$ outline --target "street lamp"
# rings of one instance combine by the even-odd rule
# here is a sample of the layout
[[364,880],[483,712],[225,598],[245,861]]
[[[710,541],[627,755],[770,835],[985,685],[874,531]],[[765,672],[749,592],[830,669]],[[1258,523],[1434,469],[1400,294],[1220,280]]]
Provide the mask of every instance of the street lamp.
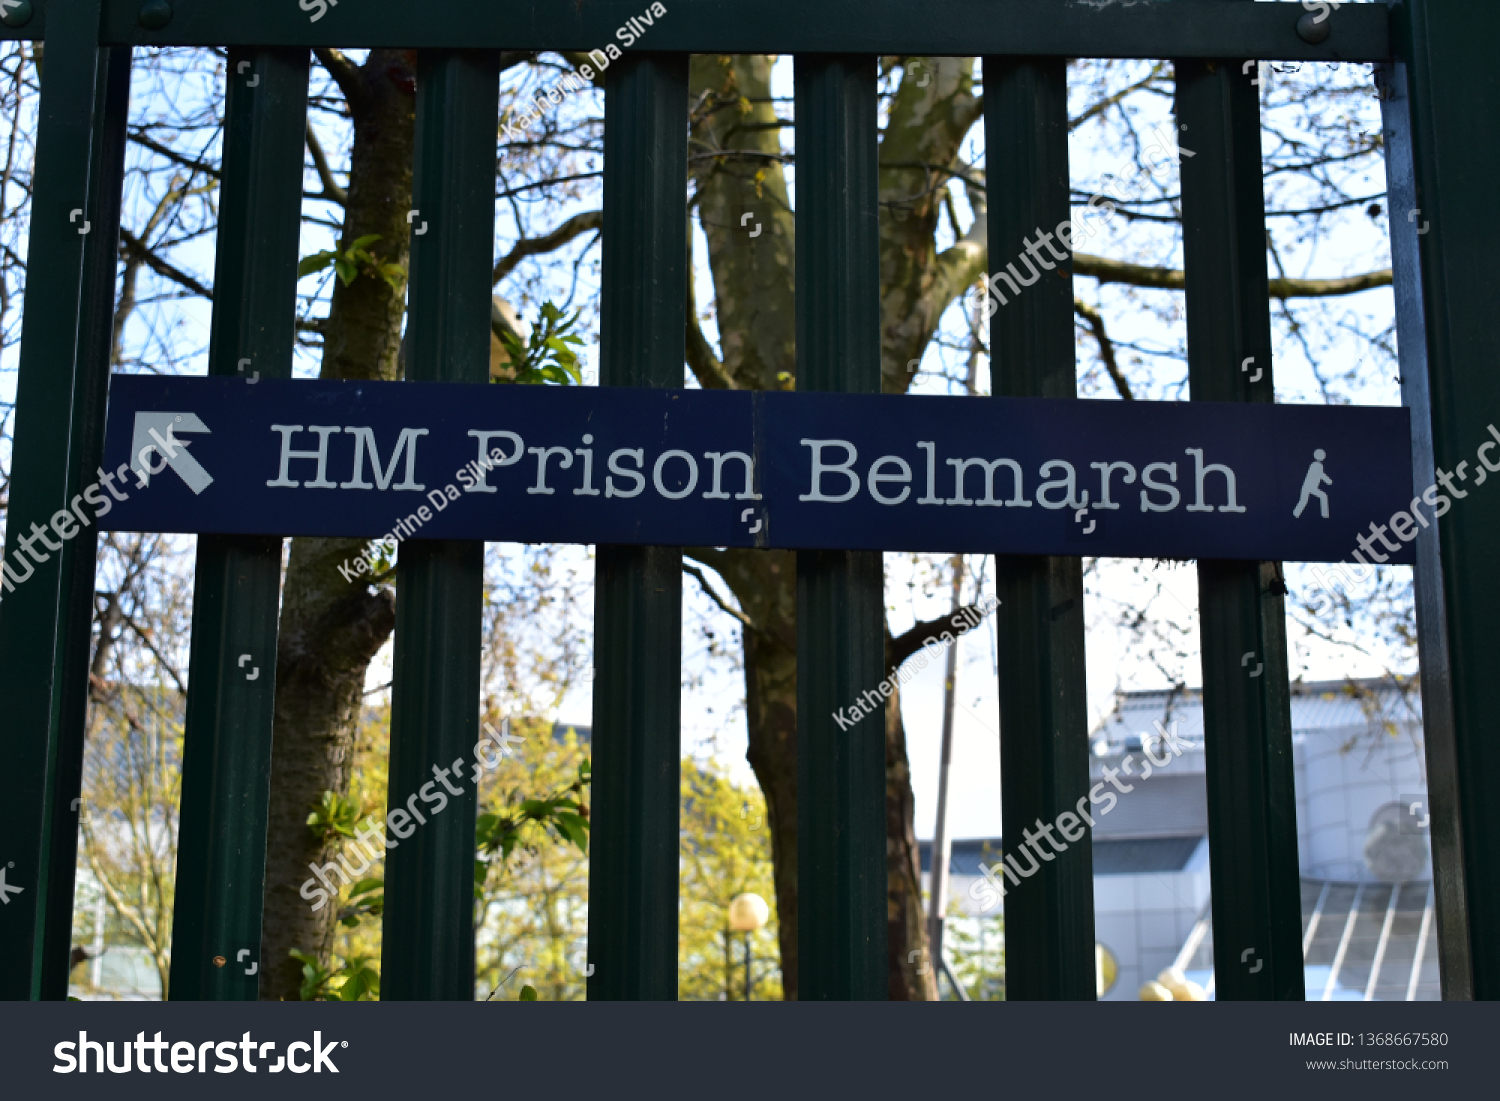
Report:
[[728,909],[728,922],[731,930],[744,933],[745,955],[745,1001],[751,1000],[753,985],[751,967],[752,963],[751,934],[765,925],[769,918],[769,906],[761,896],[753,893],[743,893],[731,900]]

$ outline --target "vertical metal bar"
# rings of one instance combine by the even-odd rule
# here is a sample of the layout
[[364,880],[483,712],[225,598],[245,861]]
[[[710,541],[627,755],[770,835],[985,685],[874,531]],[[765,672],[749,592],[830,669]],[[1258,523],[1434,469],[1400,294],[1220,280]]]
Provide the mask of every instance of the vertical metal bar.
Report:
[[[99,53],[99,76],[96,86],[96,126],[87,215],[92,225],[82,296],[84,320],[79,360],[85,367],[74,394],[79,436],[78,486],[94,481],[101,461],[118,262],[119,219],[130,94],[131,51],[117,47]],[[97,531],[91,526],[78,533],[64,586],[68,607],[63,621],[65,634],[59,703],[60,715],[51,861],[44,941],[41,999],[65,1000],[70,973],[69,962],[74,930],[72,921],[85,737],[89,704],[88,669],[91,656]]]
[[[479,731],[484,543],[416,540],[403,544],[398,566],[389,795],[389,809],[416,807],[426,819],[411,837],[388,845],[382,955],[382,997],[391,1000],[472,1000],[474,992],[473,871],[477,793],[469,772]],[[499,88],[499,56],[496,52],[425,52],[418,60],[414,206],[417,212],[412,249],[408,328],[410,381],[488,382],[490,279],[494,238],[496,130]]]
[[[1305,992],[1283,583],[1280,563],[1208,560],[1198,562],[1210,856],[1216,985],[1222,1000],[1302,1000]],[[1180,129],[1189,373],[1193,401],[1274,401],[1258,92],[1239,60],[1177,61],[1176,113]],[[1198,462],[1212,463],[1213,441],[1205,438],[1185,446],[1183,480],[1192,489]]]
[[[1004,905],[1007,946],[1006,996],[1011,1000],[1091,1000],[1097,997],[1091,837],[1087,818],[1089,781],[1082,569],[1080,557],[997,556],[1000,744],[1004,849],[1020,868],[1036,868],[1027,879],[1011,874]],[[1042,243],[1070,220],[1066,63],[1060,60],[1025,61],[1002,57],[985,58],[987,179],[989,191],[988,252],[997,309],[990,322],[992,391],[996,396],[1077,397],[1071,260],[1052,260]],[[1077,841],[1042,840],[1065,813],[1072,816],[1065,826],[1087,831]],[[1012,269],[1035,285],[1010,282]]]
[[[169,996],[175,1000],[254,1000],[258,993],[282,542],[278,537],[200,536],[196,564]],[[290,378],[295,347],[296,290],[309,67],[307,50],[232,50],[228,57],[225,131],[209,363],[210,376],[242,378],[247,387],[262,378]],[[216,967],[215,956],[231,961]]]
[[[798,847],[799,997],[804,1000],[885,1000],[889,988],[885,807],[885,706],[877,688],[884,676],[883,559],[879,552],[798,552]],[[861,56],[797,55],[794,64],[798,156],[795,265],[797,386],[803,391],[880,392],[877,59]],[[866,716],[842,731],[832,716],[861,698],[874,705]]]
[[65,540],[50,526],[92,481],[100,454],[117,257],[124,124],[128,101],[128,54],[99,50],[100,0],[56,0],[50,5],[37,135],[10,496],[0,589],[0,692],[7,714],[0,742],[0,774],[7,778],[7,797],[0,801],[0,873],[5,876],[6,904],[0,907],[0,999],[65,998],[81,768],[96,531],[91,523]]
[[1500,946],[1491,932],[1500,924],[1500,827],[1488,811],[1483,778],[1500,765],[1500,749],[1488,732],[1498,699],[1493,679],[1485,673],[1494,661],[1493,611],[1500,603],[1500,589],[1485,568],[1500,528],[1500,505],[1455,465],[1465,461],[1477,471],[1475,450],[1492,439],[1491,425],[1500,424],[1500,387],[1488,366],[1500,351],[1500,342],[1488,320],[1487,269],[1500,237],[1492,221],[1470,219],[1459,196],[1474,180],[1492,175],[1496,162],[1491,146],[1464,138],[1500,112],[1500,84],[1488,70],[1466,72],[1485,36],[1500,28],[1500,12],[1490,6],[1451,12],[1425,1],[1392,6],[1393,34],[1402,61],[1387,67],[1382,83],[1392,254],[1404,403],[1412,409],[1414,488],[1435,486],[1444,461],[1455,491],[1433,498],[1451,504],[1447,516],[1418,533],[1415,585],[1439,958],[1444,1000],[1500,998]]
[[[595,1000],[675,1000],[677,993],[681,658],[681,549],[676,547],[598,546],[596,553],[592,840],[589,880],[588,998]],[[606,87],[601,308],[600,384],[680,389],[684,382],[687,267],[687,55],[633,54],[616,64]]]

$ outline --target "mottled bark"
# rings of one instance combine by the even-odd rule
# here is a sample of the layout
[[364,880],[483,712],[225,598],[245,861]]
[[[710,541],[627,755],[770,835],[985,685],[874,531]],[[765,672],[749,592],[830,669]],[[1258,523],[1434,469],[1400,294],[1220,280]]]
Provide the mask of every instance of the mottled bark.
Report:
[[[339,850],[313,835],[304,822],[324,790],[347,793],[355,732],[368,663],[395,628],[394,594],[344,579],[336,567],[361,553],[363,540],[297,538],[291,546],[281,609],[263,934],[261,998],[297,999],[301,966],[288,956],[294,947],[327,955],[335,933],[336,904],[314,911],[299,891],[314,865],[334,861]],[[380,234],[373,251],[405,268],[408,260],[415,96],[414,56],[406,52],[375,50],[358,69],[327,52],[320,52],[347,95],[355,129],[342,249],[360,236]],[[321,377],[329,379],[396,379],[405,289],[365,272],[348,286],[336,281],[327,323]]]
[[984,191],[972,187],[967,195],[978,217],[959,241],[939,254],[935,240],[948,186],[957,171],[974,180],[981,174],[957,162],[961,143],[982,114],[982,102],[973,95],[973,58],[943,58],[914,60],[897,90],[880,144],[882,372],[884,392],[903,393],[916,377],[907,367],[922,356],[949,304],[984,274],[985,249]]
[[743,649],[749,743],[747,757],[766,800],[771,838],[784,998],[797,999],[797,888],[798,866],[797,832],[796,617],[796,555],[791,553],[744,550],[712,551],[693,548],[688,553],[716,570],[739,599],[740,609],[753,626],[743,626]]
[[886,775],[888,906],[888,996],[890,1000],[937,1000],[936,972],[938,962],[930,956],[921,886],[919,849],[914,829],[914,798],[898,687],[886,704]]

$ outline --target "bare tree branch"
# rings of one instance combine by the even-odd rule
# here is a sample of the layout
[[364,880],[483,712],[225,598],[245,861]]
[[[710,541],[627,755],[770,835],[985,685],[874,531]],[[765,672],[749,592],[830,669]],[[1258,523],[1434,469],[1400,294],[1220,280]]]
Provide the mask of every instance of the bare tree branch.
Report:
[[756,629],[753,621],[740,610],[731,606],[718,594],[698,567],[690,563],[683,563],[682,568],[683,572],[697,579],[704,592],[724,611],[748,629],[752,630]]
[[363,106],[367,99],[366,91],[361,78],[359,68],[336,49],[325,47],[314,47],[314,54],[344,94],[352,110]]
[[928,639],[940,637],[940,632],[947,631],[956,639],[965,635],[982,616],[978,605],[968,605],[948,615],[916,624],[901,635],[887,640],[887,675],[894,674],[907,659],[920,650]]
[[573,216],[547,234],[533,238],[523,238],[515,243],[510,252],[495,265],[492,275],[492,285],[497,285],[524,260],[532,256],[552,252],[587,232],[599,230],[602,226],[602,210],[584,212]]
[[209,300],[213,297],[212,291],[192,276],[159,257],[138,238],[122,227],[120,236],[123,250],[128,258],[135,258],[160,275]]
[[[1074,256],[1074,274],[1094,278],[1101,283],[1117,283],[1157,289],[1180,290],[1185,286],[1184,273],[1177,269],[1140,265],[1077,252]],[[1352,294],[1379,287],[1392,285],[1392,273],[1389,268],[1353,276],[1329,279],[1278,278],[1270,280],[1270,297],[1280,299],[1310,297],[1326,297]]]
[[1114,383],[1119,394],[1124,400],[1134,400],[1134,396],[1118,365],[1113,342],[1107,335],[1104,319],[1098,311],[1082,300],[1075,297],[1075,312],[1087,322],[1099,346],[1100,358]]
[[720,359],[716,356],[699,323],[697,312],[693,273],[690,267],[687,282],[686,324],[686,361],[701,385],[706,389],[740,389],[739,385],[729,374]]
[[324,189],[322,194],[312,197],[333,201],[343,205],[347,202],[347,192],[336,182],[325,153],[310,123],[307,125],[306,141]]

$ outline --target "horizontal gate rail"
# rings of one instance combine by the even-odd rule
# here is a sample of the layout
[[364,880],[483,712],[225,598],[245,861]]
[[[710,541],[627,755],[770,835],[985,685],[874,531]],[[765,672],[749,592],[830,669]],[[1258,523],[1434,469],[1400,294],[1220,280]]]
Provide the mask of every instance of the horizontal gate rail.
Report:
[[[337,5],[309,0],[306,11],[290,0],[273,3],[230,3],[225,0],[172,0],[172,18],[155,29],[142,26],[144,0],[105,0],[104,43],[140,46],[304,45],[308,46],[589,50],[618,42],[617,28],[638,36],[642,49],[688,53],[842,53],[872,55],[1156,58],[1238,56],[1290,61],[1384,61],[1390,57],[1386,7],[1377,3],[1347,3],[1331,16],[1333,31],[1321,44],[1302,40],[1296,26],[1307,13],[1299,3],[1243,3],[1228,11],[1222,0],[1154,0],[1144,3],[1102,5],[1089,0],[813,0],[675,0],[654,16],[648,0],[599,0],[521,4],[482,0],[429,0],[418,7],[404,0],[347,0]],[[20,27],[0,26],[0,38],[39,37],[43,14]]]

